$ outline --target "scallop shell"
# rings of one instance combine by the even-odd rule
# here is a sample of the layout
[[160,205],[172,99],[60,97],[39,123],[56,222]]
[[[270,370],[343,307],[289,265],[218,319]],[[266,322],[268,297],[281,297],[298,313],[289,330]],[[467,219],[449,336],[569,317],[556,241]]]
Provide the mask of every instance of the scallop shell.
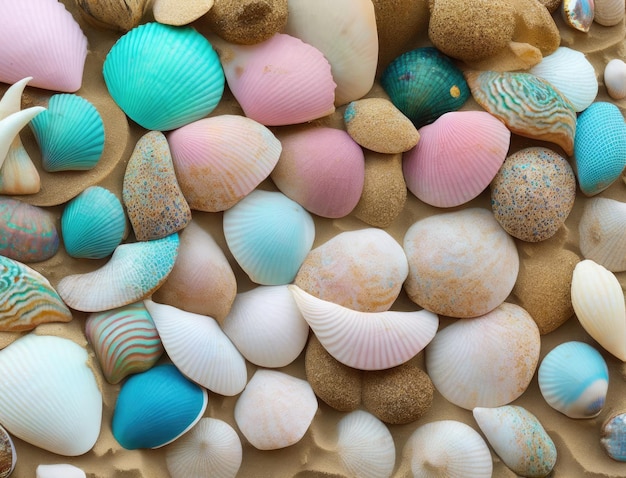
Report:
[[425,310],[410,312],[391,311],[375,312],[359,312],[312,296],[295,285],[289,287],[303,316],[325,349],[338,361],[353,368],[364,370],[379,370],[391,368],[406,362],[422,350],[434,337],[439,324],[438,316]]
[[227,423],[218,419],[206,417],[200,420],[191,430],[165,448],[165,458],[168,471],[171,478],[205,478],[210,476],[217,478],[235,478],[242,463],[242,444],[236,431]]
[[470,96],[470,91],[461,71],[453,63],[451,59],[433,47],[423,47],[404,53],[392,61],[383,72],[380,80],[382,86],[394,105],[412,121],[419,128],[434,121],[444,113],[458,110]]
[[11,437],[5,429],[0,426],[0,478],[8,478],[14,470],[17,457],[16,450]]
[[2,2],[0,9],[0,42],[3,46],[0,56],[0,81],[11,84],[28,76],[33,76],[30,86],[65,92],[75,92],[81,87],[84,67],[87,54],[87,39],[79,25],[61,2],[44,0],[24,0],[17,2]]
[[157,448],[169,444],[190,430],[202,418],[208,403],[207,391],[184,377],[173,364],[161,364],[141,373],[129,377],[120,388],[112,419],[112,429],[113,435],[119,444],[126,449]]
[[623,60],[616,58],[609,61],[606,65],[604,71],[604,83],[608,93],[613,99],[622,99],[626,97],[626,64]]
[[120,200],[109,190],[99,186],[91,186],[86,189],[66,205],[61,216],[61,229],[65,250],[71,256],[77,258],[102,259],[112,254],[116,247],[122,242],[127,230],[126,216]]
[[29,334],[18,339],[0,352],[0,374],[4,383],[0,390],[0,421],[11,434],[35,446],[59,455],[76,456],[84,454],[93,447],[99,435],[102,417],[102,397],[95,377],[88,363],[88,355],[85,349],[70,340],[58,337]]
[[134,28],[120,38],[110,50],[104,62],[103,75],[110,94],[123,111],[134,121],[146,129],[164,131],[174,129],[204,117],[216,107],[223,94],[225,79],[219,60],[209,41],[191,27],[175,27],[152,22]]
[[617,25],[623,21],[625,14],[625,2],[618,0],[594,0],[594,12],[593,21],[604,26],[613,26]]
[[567,25],[581,32],[588,32],[594,19],[594,0],[562,0],[561,11],[562,16]]
[[246,385],[247,375],[245,360],[213,318],[181,310],[169,305],[156,303],[147,299],[143,302],[153,320],[164,347],[170,359],[186,377],[213,392],[227,396],[234,396],[241,392]]
[[315,234],[315,228],[313,220],[309,213],[296,203],[281,193],[256,189],[233,207],[225,212],[223,218],[224,235],[228,246],[236,261],[253,282],[263,285],[282,285],[292,282],[298,270],[312,246]]
[[626,307],[624,301],[624,295],[620,283],[613,273],[590,259],[579,262],[576,266],[572,277],[571,298],[575,313],[580,323],[587,333],[594,339],[606,350],[621,360],[626,362]]
[[476,407],[495,407],[507,404],[519,397],[526,389],[530,383],[538,363],[540,350],[540,336],[538,328],[531,316],[522,308],[513,304],[503,303],[493,311],[471,320],[459,320],[437,333],[426,349],[426,369],[436,388],[447,400],[458,406],[470,410]]
[[36,474],[35,478],[86,478],[86,474],[82,469],[70,464],[39,464],[36,469]]
[[579,247],[585,259],[590,259],[613,272],[626,271],[626,203],[607,198],[594,197],[588,200],[583,210],[579,224]]
[[177,255],[179,243],[178,234],[175,233],[162,239],[124,244],[117,247],[109,261],[103,266],[91,272],[65,276],[57,286],[60,295],[69,307],[86,312],[98,312],[124,306],[146,298],[161,286],[174,266]]
[[617,461],[626,462],[626,413],[622,412],[614,414],[605,420],[602,429],[600,443],[607,454],[613,459]]
[[233,206],[267,178],[278,162],[282,148],[281,143],[268,128],[249,118],[237,115],[222,115],[193,122],[172,132],[167,136],[179,185],[190,207],[197,210],[211,212],[223,211]]
[[457,111],[443,114],[431,124],[419,128],[420,140],[415,147],[403,155],[403,172],[408,189],[420,200],[436,207],[454,207],[465,203],[476,197],[486,189],[504,162],[509,148],[511,133],[501,121],[484,111]]

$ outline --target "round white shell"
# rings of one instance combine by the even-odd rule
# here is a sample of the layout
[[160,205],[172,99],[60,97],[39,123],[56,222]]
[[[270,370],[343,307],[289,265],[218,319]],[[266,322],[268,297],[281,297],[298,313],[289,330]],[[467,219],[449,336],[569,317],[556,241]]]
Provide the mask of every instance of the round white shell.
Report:
[[606,66],[604,72],[604,83],[608,93],[613,99],[623,99],[626,95],[626,63],[622,60],[618,58],[609,61]]
[[81,469],[71,464],[39,464],[36,469],[36,478],[85,478],[86,476],[85,472]]
[[594,197],[588,200],[583,211],[579,224],[579,243],[580,249],[585,259],[590,259],[613,272],[626,271],[626,203],[607,198]]

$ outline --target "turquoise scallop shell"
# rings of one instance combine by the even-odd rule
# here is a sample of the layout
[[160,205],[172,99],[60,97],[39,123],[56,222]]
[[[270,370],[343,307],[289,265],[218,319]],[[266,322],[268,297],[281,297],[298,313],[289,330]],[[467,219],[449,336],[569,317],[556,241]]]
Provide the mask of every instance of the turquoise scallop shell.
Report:
[[103,66],[103,75],[110,94],[123,111],[134,121],[146,129],[164,131],[174,129],[205,117],[217,106],[223,94],[225,79],[219,59],[210,42],[192,27],[178,27],[152,22],[134,28],[120,38],[108,53]]
[[411,119],[417,128],[433,122],[444,113],[458,110],[470,96],[469,88],[461,70],[455,66],[451,59],[443,54],[433,47],[424,47],[409,51],[401,55],[391,62],[381,75],[381,84],[395,106],[406,116]]
[[47,109],[38,115],[31,121],[30,125],[41,150],[43,168],[49,172],[73,170],[88,170],[95,167],[103,153],[105,140],[105,131],[103,121],[97,109],[86,99],[74,94],[60,94],[51,96]]

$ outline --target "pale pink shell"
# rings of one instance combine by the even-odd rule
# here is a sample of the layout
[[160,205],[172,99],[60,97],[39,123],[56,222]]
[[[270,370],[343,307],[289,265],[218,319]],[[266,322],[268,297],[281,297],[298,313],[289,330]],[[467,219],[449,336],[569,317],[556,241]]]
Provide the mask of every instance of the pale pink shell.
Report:
[[414,148],[404,154],[403,163],[404,176],[408,189],[422,201],[437,207],[452,207],[461,205],[475,198],[488,186],[505,160],[509,147],[511,133],[501,121],[485,111],[457,111],[444,114],[433,123],[419,129],[420,140]]

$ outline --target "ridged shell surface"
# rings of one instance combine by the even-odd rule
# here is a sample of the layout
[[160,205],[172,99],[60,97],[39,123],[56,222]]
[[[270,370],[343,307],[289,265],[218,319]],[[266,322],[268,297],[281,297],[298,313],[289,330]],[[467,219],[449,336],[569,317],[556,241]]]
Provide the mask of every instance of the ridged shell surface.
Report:
[[8,432],[0,426],[0,478],[8,478],[14,470],[17,457],[15,446]]
[[579,224],[579,245],[584,258],[592,260],[613,272],[626,271],[626,203],[608,198],[595,197],[588,200],[584,207]]
[[625,12],[625,3],[620,0],[594,0],[594,13],[593,20],[597,23],[604,26],[614,26],[620,23],[624,20]]
[[605,421],[602,427],[600,442],[605,452],[614,460],[622,462],[626,462],[626,413],[620,412],[612,415]]
[[626,64],[621,58],[614,58],[607,63],[604,70],[604,84],[610,97],[618,100],[626,97]]

